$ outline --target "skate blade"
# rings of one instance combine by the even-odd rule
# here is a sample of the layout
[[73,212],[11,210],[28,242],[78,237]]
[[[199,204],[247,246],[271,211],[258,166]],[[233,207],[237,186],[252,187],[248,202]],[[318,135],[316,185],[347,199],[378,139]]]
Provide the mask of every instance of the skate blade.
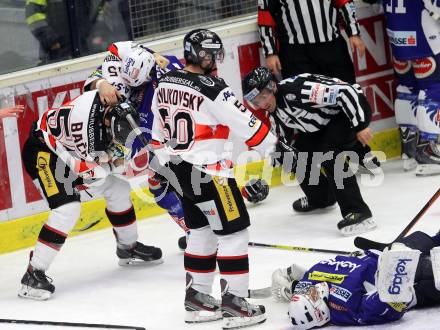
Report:
[[408,156],[407,155],[405,159],[403,155],[402,154],[403,165],[403,169],[405,172],[415,170],[417,166],[418,165],[416,160],[413,158],[408,158]]
[[416,169],[416,176],[429,176],[440,175],[440,165],[432,164],[419,164]]
[[360,223],[348,226],[341,229],[340,228],[340,232],[345,236],[348,236],[357,235],[368,232],[375,229],[377,225],[372,218],[369,218]]
[[209,311],[186,311],[185,316],[185,322],[188,323],[200,323],[216,321],[222,319],[222,315],[220,310],[215,312]]
[[236,329],[243,328],[263,323],[266,321],[266,314],[261,314],[263,315],[259,315],[251,317],[227,317],[223,318],[223,323],[222,328],[225,329]]
[[130,258],[126,259],[119,259],[118,264],[123,267],[140,267],[145,266],[156,265],[164,263],[164,262],[163,258],[155,260],[147,261],[141,259],[133,258]]
[[26,285],[22,285],[22,286],[19,292],[18,291],[18,296],[22,298],[31,299],[40,301],[44,301],[49,299],[52,295],[52,293],[46,290],[38,289],[33,288]]
[[315,210],[305,212],[303,211],[297,211],[293,209],[294,214],[297,215],[310,215],[323,214],[329,212],[337,207],[337,206],[336,202],[335,204],[325,207],[321,208],[313,209]]

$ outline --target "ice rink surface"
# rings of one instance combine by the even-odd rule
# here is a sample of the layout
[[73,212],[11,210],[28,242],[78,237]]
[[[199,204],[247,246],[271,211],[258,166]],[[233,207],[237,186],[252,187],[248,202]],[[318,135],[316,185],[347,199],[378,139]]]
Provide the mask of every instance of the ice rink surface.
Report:
[[[111,229],[90,233],[67,240],[65,245],[47,274],[54,279],[56,291],[51,300],[42,302],[17,298],[20,280],[27,266],[29,249],[0,256],[0,318],[5,318],[115,324],[143,326],[147,329],[187,329],[198,330],[221,329],[221,322],[187,325],[183,322],[184,314],[183,302],[185,282],[183,264],[183,253],[178,250],[177,239],[183,234],[177,225],[164,215],[139,223],[140,241],[162,247],[165,263],[151,267],[123,268],[118,266],[115,251],[115,243]],[[354,250],[353,237],[342,237],[335,227],[341,217],[338,207],[324,214],[304,215],[293,214],[291,202],[303,195],[298,187],[281,186],[272,189],[267,200],[257,205],[249,206],[252,224],[250,228],[251,240],[257,242],[345,250]],[[385,174],[383,182],[378,185],[361,184],[361,190],[372,211],[379,228],[364,236],[385,242],[394,239],[440,186],[440,176],[426,177],[415,177],[414,173],[402,173],[400,161],[391,161],[383,165]],[[269,287],[271,274],[276,268],[289,266],[292,262],[308,266],[320,260],[333,257],[327,254],[304,253],[270,249],[250,248],[250,288]],[[398,322],[381,326],[361,327],[365,329],[440,329],[440,308],[410,311]],[[264,304],[267,310],[267,322],[251,329],[290,329],[290,324],[287,315],[287,306],[268,299],[252,301]],[[440,199],[429,210],[415,228],[434,235],[440,228]],[[10,325],[0,324],[0,330],[67,329],[58,327]],[[213,294],[219,297],[219,287],[217,278]]]

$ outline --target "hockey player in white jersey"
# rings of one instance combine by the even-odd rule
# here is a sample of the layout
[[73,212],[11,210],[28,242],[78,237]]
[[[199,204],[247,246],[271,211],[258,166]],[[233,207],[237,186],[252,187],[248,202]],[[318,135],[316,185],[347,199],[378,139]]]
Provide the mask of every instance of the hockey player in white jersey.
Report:
[[[216,67],[216,61],[221,61],[224,55],[223,45],[218,35],[211,31],[203,29],[197,29],[188,33],[184,39],[184,55],[186,62],[185,68],[167,73],[160,80],[154,96],[152,107],[154,114],[153,133],[153,142],[156,148],[163,148],[166,155],[170,156],[170,160],[167,164],[178,180],[172,182],[182,194],[181,198],[185,215],[185,221],[191,232],[184,257],[184,263],[186,272],[185,321],[190,323],[212,321],[223,318],[223,329],[243,327],[263,322],[266,318],[264,306],[251,304],[246,301],[249,280],[248,235],[249,218],[244,201],[233,175],[233,164],[225,155],[225,145],[232,137],[263,154],[273,151],[277,138],[269,132],[269,128],[259,120],[239,101],[235,97],[232,91],[222,79],[209,75]],[[217,262],[219,267],[222,300],[218,301],[210,295]]]
[[[383,6],[386,18],[387,30],[393,54],[395,74],[398,80],[397,93],[395,103],[396,120],[399,125],[401,135],[403,164],[404,170],[410,170],[416,168],[416,175],[422,176],[440,174],[440,0],[382,0]],[[362,0],[371,3],[379,2],[379,0]]]
[[54,293],[55,287],[45,274],[80,216],[80,195],[78,191],[84,187],[93,193],[103,194],[106,204],[105,212],[112,225],[117,245],[116,253],[121,266],[140,263],[159,262],[162,256],[161,249],[138,242],[136,215],[130,197],[130,184],[118,176],[124,169],[124,161],[131,152],[126,146],[133,137],[132,127],[127,120],[128,114],[134,123],[139,125],[139,117],[136,110],[127,103],[120,103],[115,107],[103,106],[96,91],[85,93],[58,108],[47,110],[33,126],[23,148],[22,155],[24,167],[49,205],[50,211],[48,219],[40,231],[36,245],[30,256],[29,266],[21,281],[22,286],[18,296],[40,300],[48,299]]
[[[108,53],[103,62],[88,78],[84,85],[84,90],[98,89],[102,104],[115,104],[120,100],[128,100],[138,111],[142,130],[146,140],[151,140],[151,128],[152,122],[151,103],[155,88],[160,77],[166,72],[184,67],[175,56],[165,55],[163,56],[144,46],[132,41],[122,41],[111,44],[108,49]],[[184,217],[182,207],[178,195],[168,189],[169,185],[163,178],[149,169],[148,185],[150,191],[155,198],[157,205],[168,211],[169,215],[184,231],[186,235],[180,238],[178,242],[180,248],[184,250],[186,243],[186,236],[189,232],[184,223]],[[138,156],[145,152],[144,145],[139,139],[135,139],[132,148],[132,158]]]

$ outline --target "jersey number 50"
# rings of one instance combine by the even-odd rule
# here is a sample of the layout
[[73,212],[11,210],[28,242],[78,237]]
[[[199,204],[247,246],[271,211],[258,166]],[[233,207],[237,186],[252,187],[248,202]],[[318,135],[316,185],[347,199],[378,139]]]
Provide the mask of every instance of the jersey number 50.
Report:
[[158,109],[163,123],[165,139],[169,147],[176,151],[182,151],[189,150],[192,146],[194,142],[195,132],[195,125],[191,114],[189,111],[182,109],[178,109],[172,113],[170,117],[169,108],[163,108]]

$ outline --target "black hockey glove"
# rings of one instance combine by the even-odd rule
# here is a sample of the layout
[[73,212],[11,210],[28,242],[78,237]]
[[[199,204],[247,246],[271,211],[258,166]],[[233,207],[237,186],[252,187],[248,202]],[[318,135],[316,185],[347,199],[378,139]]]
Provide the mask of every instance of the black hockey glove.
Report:
[[269,186],[265,180],[261,179],[251,179],[251,180],[247,182],[245,186],[243,186],[241,190],[242,196],[252,203],[257,203],[262,201],[267,198],[267,197],[269,193]]
[[275,151],[271,156],[272,162],[272,166],[275,167],[282,166],[285,172],[294,172],[296,166],[298,155],[298,150],[287,142],[285,138],[280,138],[277,143]]

